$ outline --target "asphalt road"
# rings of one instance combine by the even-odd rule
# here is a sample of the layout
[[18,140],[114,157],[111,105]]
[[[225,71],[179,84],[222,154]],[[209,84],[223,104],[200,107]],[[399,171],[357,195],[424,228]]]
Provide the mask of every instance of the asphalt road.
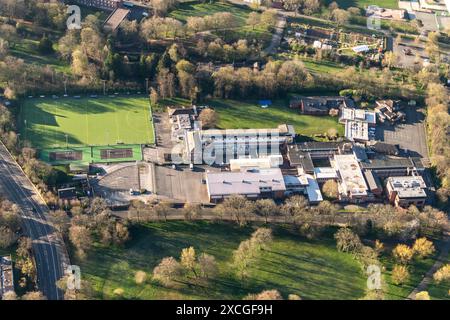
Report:
[[44,202],[39,196],[34,187],[11,156],[4,145],[0,142],[0,184],[2,192],[6,198],[20,206],[24,230],[32,240],[32,247],[36,263],[38,288],[49,300],[58,300],[63,299],[63,292],[57,288],[56,283],[63,275],[65,267],[69,262],[68,256],[62,240],[51,225],[50,226],[46,220],[48,209]]

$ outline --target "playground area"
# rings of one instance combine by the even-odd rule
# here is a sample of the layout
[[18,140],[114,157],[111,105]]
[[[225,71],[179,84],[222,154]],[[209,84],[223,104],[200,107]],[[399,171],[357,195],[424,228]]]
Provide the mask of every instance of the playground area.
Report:
[[92,97],[38,98],[28,99],[23,101],[19,118],[21,141],[29,141],[31,145],[39,150],[40,158],[45,161],[52,164],[103,162],[111,162],[141,160],[142,156],[141,145],[154,143],[154,133],[150,105],[147,97],[136,96],[116,97]]

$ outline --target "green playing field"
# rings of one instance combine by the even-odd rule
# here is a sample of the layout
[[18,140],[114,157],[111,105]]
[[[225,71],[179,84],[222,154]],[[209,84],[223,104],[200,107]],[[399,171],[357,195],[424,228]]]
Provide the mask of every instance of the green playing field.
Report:
[[72,147],[92,145],[141,144],[154,143],[153,126],[148,98],[141,96],[128,96],[126,97],[72,98],[61,98],[57,99],[41,98],[24,100],[21,107],[20,124],[21,139],[30,141],[35,148],[51,148]]

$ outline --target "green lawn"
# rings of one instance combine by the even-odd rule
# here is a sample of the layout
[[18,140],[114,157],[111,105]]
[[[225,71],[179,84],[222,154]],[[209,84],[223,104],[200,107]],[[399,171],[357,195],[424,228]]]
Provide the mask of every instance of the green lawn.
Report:
[[246,20],[248,16],[253,10],[245,6],[240,6],[229,3],[222,2],[206,3],[201,3],[197,1],[182,3],[178,5],[176,9],[170,12],[169,16],[178,20],[184,23],[186,23],[188,17],[197,16],[202,17],[208,15],[212,15],[219,12],[229,12],[236,18],[238,27],[232,30],[220,31],[216,33],[226,41],[235,41],[243,38],[249,40],[260,40],[266,43],[269,42],[272,36],[271,32],[264,26],[258,25],[253,28],[247,25]]
[[56,53],[47,55],[43,55],[37,51],[37,47],[40,41],[29,39],[22,39],[17,43],[15,44],[13,48],[10,49],[11,55],[17,58],[23,59],[27,63],[39,65],[44,66],[48,65],[52,67],[57,71],[66,73],[70,73],[70,65],[66,62],[64,62],[58,58]]
[[285,123],[294,125],[296,131],[299,135],[312,137],[315,134],[322,134],[331,128],[336,128],[341,136],[344,134],[344,126],[338,123],[337,117],[325,116],[315,116],[299,114],[299,110],[289,109],[285,101],[273,101],[272,105],[265,109],[261,108],[256,101],[245,102],[232,100],[213,100],[207,103],[216,109],[220,118],[219,127],[226,129],[234,129],[239,128],[243,129],[256,128],[274,128],[281,124]]
[[[368,7],[370,5],[376,5],[380,7],[387,8],[391,8],[393,9],[398,8],[398,1],[394,0],[336,0],[336,1],[341,9],[342,8],[346,9],[350,7],[358,7],[364,9]],[[327,4],[331,3],[332,1],[331,0],[327,0]]]
[[[285,298],[292,293],[300,295],[303,299],[356,299],[364,295],[366,281],[359,265],[350,255],[338,252],[335,248],[334,240],[309,241],[299,237],[297,231],[278,227],[274,228],[274,243],[251,265],[248,279],[242,280],[237,278],[230,264],[232,260],[232,253],[238,246],[241,241],[248,238],[253,230],[251,227],[241,228],[233,224],[202,222],[181,222],[150,223],[131,229],[132,240],[123,248],[104,247],[97,244],[94,250],[85,261],[74,261],[81,269],[82,277],[91,283],[95,292],[95,298],[102,299],[114,298],[112,292],[118,288],[123,288],[125,299],[241,299],[249,293],[256,293],[266,289],[278,289]],[[150,276],[154,267],[166,256],[179,257],[181,249],[192,245],[198,253],[203,252],[214,255],[219,265],[219,276],[207,287],[203,287],[184,285],[176,289],[166,289],[149,279],[145,285],[135,285],[134,276],[136,271],[143,270]]]
[[21,139],[29,140],[35,148],[43,148],[66,147],[66,140],[70,147],[89,145],[104,145],[121,143],[128,144],[145,144],[154,142],[151,114],[148,98],[135,96],[128,97],[75,98],[61,98],[57,99],[43,98],[25,99],[21,105],[20,126]]
[[[428,287],[428,291],[432,300],[450,300],[450,284],[448,281],[447,283],[443,282],[439,284],[438,284],[433,281],[431,285]],[[450,254],[449,254],[446,260],[448,264],[450,261]]]

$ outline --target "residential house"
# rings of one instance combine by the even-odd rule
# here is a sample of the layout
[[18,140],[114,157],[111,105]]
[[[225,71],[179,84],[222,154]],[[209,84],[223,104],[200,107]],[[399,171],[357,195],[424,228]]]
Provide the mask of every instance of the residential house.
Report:
[[300,113],[304,114],[315,115],[328,115],[331,109],[338,109],[342,107],[354,107],[354,102],[350,99],[345,97],[335,96],[337,97],[324,96],[319,97],[297,97],[291,100],[290,104],[290,108],[299,109]]

